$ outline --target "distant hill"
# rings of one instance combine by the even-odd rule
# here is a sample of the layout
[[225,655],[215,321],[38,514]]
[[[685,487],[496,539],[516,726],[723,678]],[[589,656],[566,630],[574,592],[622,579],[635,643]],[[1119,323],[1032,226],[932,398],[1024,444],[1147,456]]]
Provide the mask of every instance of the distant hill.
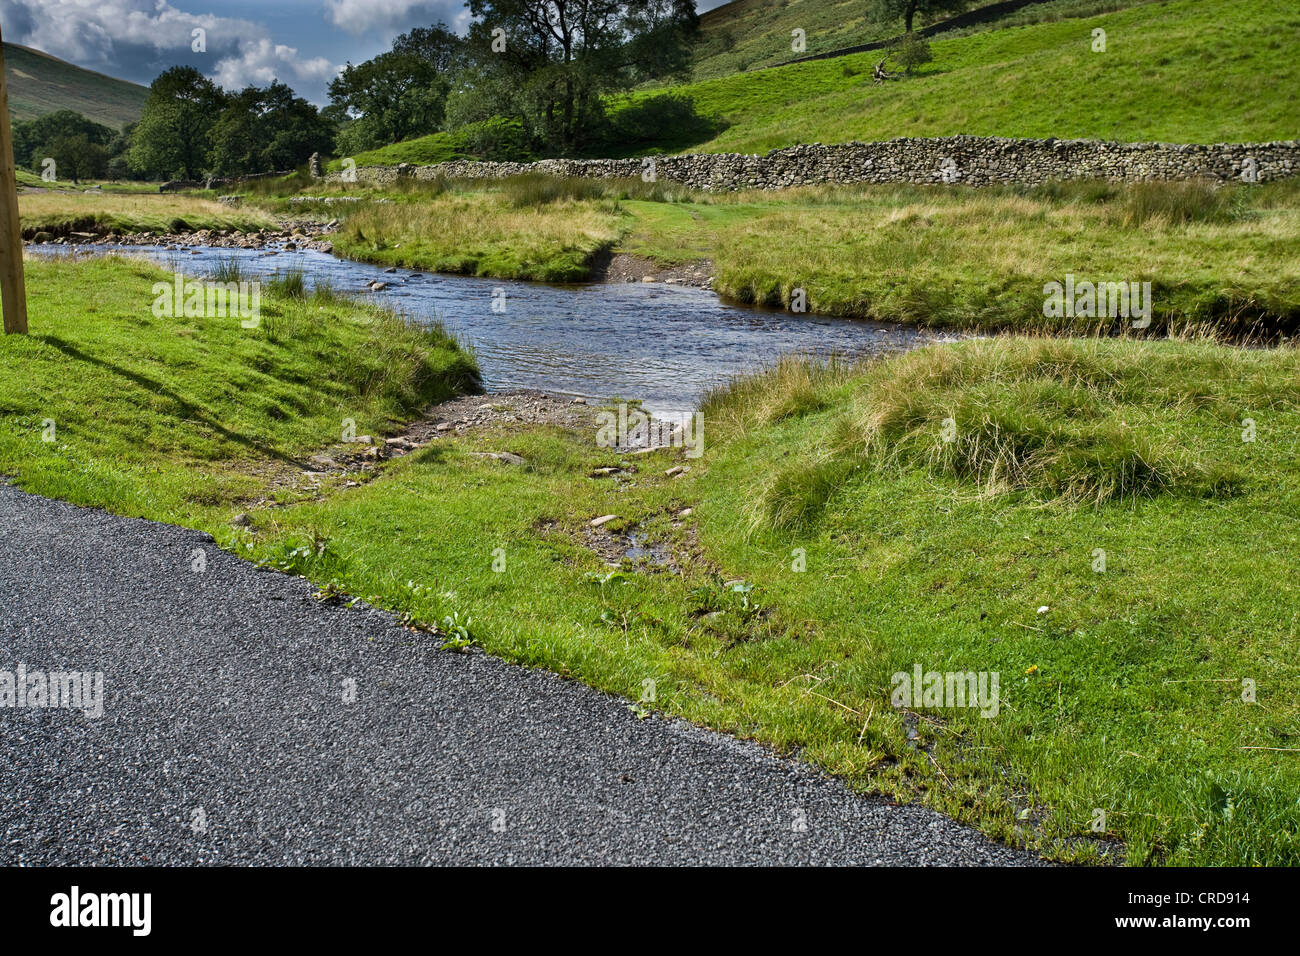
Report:
[[5,41],[4,54],[11,118],[15,121],[29,120],[62,109],[74,110],[101,124],[117,128],[138,120],[149,91],[145,87],[88,70],[33,49]]

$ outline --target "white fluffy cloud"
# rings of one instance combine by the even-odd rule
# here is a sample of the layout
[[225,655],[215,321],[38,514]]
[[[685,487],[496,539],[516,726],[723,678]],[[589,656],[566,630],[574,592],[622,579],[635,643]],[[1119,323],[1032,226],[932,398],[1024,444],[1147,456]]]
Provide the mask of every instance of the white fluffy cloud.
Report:
[[[275,42],[264,26],[247,20],[186,12],[163,0],[0,0],[0,16],[6,40],[26,45],[89,68],[146,83],[165,68],[178,63],[191,64],[226,88],[238,88],[251,84],[264,85],[277,78],[315,100],[338,68],[325,58],[301,56],[296,48]],[[206,52],[193,51],[194,29],[206,30]]]
[[413,11],[429,5],[427,0],[325,0],[329,20],[337,26],[356,34],[386,27],[394,23],[409,19]]

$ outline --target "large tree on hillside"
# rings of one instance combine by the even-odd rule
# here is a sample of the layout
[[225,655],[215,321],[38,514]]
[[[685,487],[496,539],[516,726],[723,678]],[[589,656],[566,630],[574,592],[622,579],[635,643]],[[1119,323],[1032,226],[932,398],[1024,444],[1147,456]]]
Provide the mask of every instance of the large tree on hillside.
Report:
[[872,6],[876,19],[890,21],[903,18],[906,33],[913,32],[914,17],[919,14],[934,20],[943,15],[954,15],[965,10],[969,4],[969,0],[872,0]]
[[398,37],[391,50],[359,64],[348,63],[343,72],[330,83],[331,115],[354,121],[340,138],[340,152],[353,152],[436,131],[442,122],[452,69],[462,47],[461,39],[440,24],[433,27],[417,28]]
[[467,0],[473,19],[466,41],[480,70],[506,78],[517,111],[528,123],[536,136],[554,150],[571,153],[593,139],[603,117],[602,96],[645,80],[681,73],[690,61],[689,39],[699,25],[693,0],[633,0],[627,3],[610,0]]
[[132,168],[146,174],[166,177],[179,174],[188,179],[195,179],[207,164],[210,145],[209,133],[228,101],[227,95],[194,68],[177,66],[163,72],[152,84],[139,122],[134,132],[129,157]]

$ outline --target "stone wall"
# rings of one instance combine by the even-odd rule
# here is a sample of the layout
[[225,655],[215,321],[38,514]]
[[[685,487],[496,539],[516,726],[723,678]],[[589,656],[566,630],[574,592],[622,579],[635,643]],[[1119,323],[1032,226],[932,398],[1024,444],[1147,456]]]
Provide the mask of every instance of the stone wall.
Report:
[[[492,179],[527,173],[594,178],[650,177],[705,190],[772,189],[819,183],[890,183],[983,185],[1016,183],[1031,185],[1053,180],[1098,179],[1128,181],[1206,178],[1221,180],[1267,181],[1300,175],[1300,141],[1249,144],[1189,145],[1150,143],[1118,143],[1089,140],[1036,140],[960,136],[945,138],[902,138],[884,142],[792,146],[763,155],[703,154],[617,160],[545,160],[534,163],[454,161],[431,166],[369,166],[354,170],[357,182],[388,184],[399,178],[430,179],[441,176]],[[343,174],[335,170],[324,179],[338,183]]]

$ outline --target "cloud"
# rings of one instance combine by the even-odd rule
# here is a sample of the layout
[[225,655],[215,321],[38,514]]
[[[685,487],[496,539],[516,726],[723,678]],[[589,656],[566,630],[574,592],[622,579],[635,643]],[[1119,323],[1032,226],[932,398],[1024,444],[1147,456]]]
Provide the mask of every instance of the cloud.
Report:
[[356,35],[377,29],[381,30],[398,25],[404,26],[412,22],[431,23],[439,19],[446,19],[452,4],[427,0],[326,0],[327,17],[333,24]]
[[323,57],[301,58],[295,48],[275,43],[267,36],[247,40],[241,44],[238,53],[219,60],[211,78],[220,85],[229,89],[241,88],[248,85],[266,86],[274,79],[284,80],[287,74],[292,73],[300,83],[316,88],[324,84],[338,72],[338,67]]
[[[326,84],[339,68],[324,58],[300,55],[296,48],[275,42],[264,26],[247,20],[186,12],[163,0],[0,0],[0,16],[7,41],[30,46],[88,68],[147,84],[164,69],[177,64],[192,65],[229,90],[252,84],[264,85],[275,79],[286,82],[308,98],[320,100]],[[194,51],[196,29],[205,31],[205,50]]]

